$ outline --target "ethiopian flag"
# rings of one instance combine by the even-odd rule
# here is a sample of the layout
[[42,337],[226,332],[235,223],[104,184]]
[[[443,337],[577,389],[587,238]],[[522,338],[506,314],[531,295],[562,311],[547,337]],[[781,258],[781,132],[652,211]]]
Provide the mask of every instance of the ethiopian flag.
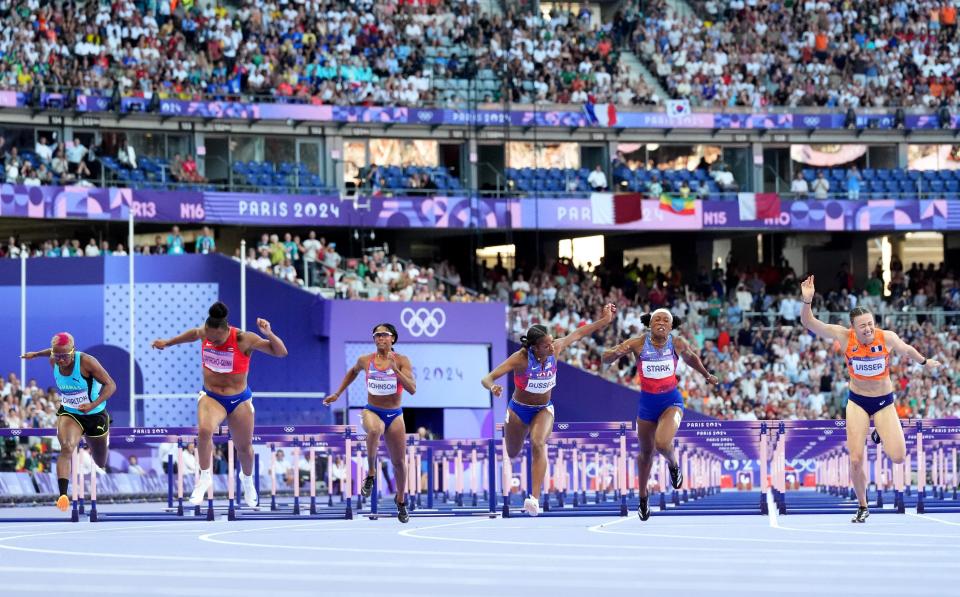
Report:
[[679,196],[673,197],[665,193],[660,196],[660,209],[678,215],[695,215],[695,199],[691,197],[684,198]]

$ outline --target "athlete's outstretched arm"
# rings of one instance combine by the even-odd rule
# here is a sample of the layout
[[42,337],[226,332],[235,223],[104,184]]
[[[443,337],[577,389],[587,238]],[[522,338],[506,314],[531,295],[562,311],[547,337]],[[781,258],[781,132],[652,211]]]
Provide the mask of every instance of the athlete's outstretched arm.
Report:
[[602,355],[602,363],[607,364],[615,362],[624,356],[628,354],[636,352],[636,346],[642,346],[644,341],[645,335],[635,338],[630,338],[611,349],[604,351]]
[[85,376],[92,377],[102,384],[98,399],[94,402],[80,405],[76,407],[79,410],[86,412],[96,407],[108,399],[116,390],[116,384],[112,378],[96,358],[88,354],[84,354],[81,363],[81,373]]
[[914,347],[904,341],[895,333],[888,331],[883,331],[884,338],[888,346],[900,355],[908,358],[912,360],[916,363],[932,369],[940,366],[940,362],[935,359],[926,358]]
[[495,397],[500,397],[504,387],[495,383],[495,380],[524,365],[526,362],[523,349],[514,353],[481,380],[482,386],[493,393]]
[[564,337],[554,340],[554,351],[558,354],[574,343],[582,339],[607,326],[614,321],[616,312],[616,306],[611,303],[604,306],[602,317],[593,323],[579,328],[572,333]]
[[673,342],[677,352],[686,364],[698,372],[707,379],[708,383],[716,386],[719,382],[718,377],[710,373],[704,366],[699,356],[692,349],[687,341],[681,337],[676,337]]
[[52,348],[47,348],[39,351],[27,352],[21,355],[21,359],[29,360],[34,358],[43,357],[50,357],[52,353]]
[[272,331],[270,323],[266,319],[258,318],[257,325],[266,338],[262,338],[255,333],[247,332],[243,332],[243,336],[249,336],[254,339],[249,345],[248,351],[255,350],[280,358],[287,356],[288,352],[282,340]]
[[335,402],[346,389],[366,367],[366,360],[370,356],[360,356],[357,361],[347,372],[338,390],[326,397],[323,401],[324,405],[329,405]]
[[162,350],[166,347],[185,343],[199,341],[202,337],[202,332],[200,328],[192,328],[170,339],[157,339],[152,342],[152,347],[156,349]]
[[802,325],[808,330],[822,338],[844,342],[849,331],[845,328],[841,326],[825,323],[819,320],[814,316],[811,305],[815,294],[814,277],[811,275],[801,283],[801,296],[803,304],[800,317]]

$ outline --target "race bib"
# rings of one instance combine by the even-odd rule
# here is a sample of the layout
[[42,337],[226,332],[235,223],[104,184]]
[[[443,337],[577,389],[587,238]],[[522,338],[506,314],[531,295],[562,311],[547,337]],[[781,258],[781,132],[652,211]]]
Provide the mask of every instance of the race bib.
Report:
[[873,377],[880,376],[886,373],[886,359],[882,357],[878,358],[854,359],[852,361],[853,372],[858,375],[866,377]]
[[[371,378],[367,380],[367,390],[370,395],[383,396],[394,395],[398,393],[398,384],[397,380],[394,376],[393,378],[379,379],[375,379]],[[391,370],[386,373],[392,373],[392,370]]]
[[528,379],[527,385],[525,389],[528,393],[537,394],[543,394],[553,389],[556,385],[556,375],[552,375],[551,377],[543,379],[538,379],[532,378]]
[[647,379],[664,379],[673,375],[675,371],[674,367],[674,363],[672,359],[669,360],[642,361],[642,369],[643,377]]
[[202,362],[204,366],[212,371],[219,373],[229,373],[233,371],[234,365],[234,352],[228,351],[219,351],[212,348],[204,348],[202,351]]
[[59,391],[58,394],[62,405],[67,407],[76,408],[80,405],[90,402],[88,392],[85,390],[80,390],[74,391],[67,392]]

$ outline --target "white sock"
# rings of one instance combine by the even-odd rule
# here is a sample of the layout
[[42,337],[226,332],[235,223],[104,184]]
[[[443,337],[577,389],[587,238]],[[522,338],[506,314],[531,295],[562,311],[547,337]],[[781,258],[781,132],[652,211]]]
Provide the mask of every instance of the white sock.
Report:
[[212,477],[212,469],[201,469],[200,474],[201,478],[208,478]]
[[240,477],[242,482],[246,482],[251,480],[253,479],[253,475],[248,475],[244,474],[241,470],[240,475]]

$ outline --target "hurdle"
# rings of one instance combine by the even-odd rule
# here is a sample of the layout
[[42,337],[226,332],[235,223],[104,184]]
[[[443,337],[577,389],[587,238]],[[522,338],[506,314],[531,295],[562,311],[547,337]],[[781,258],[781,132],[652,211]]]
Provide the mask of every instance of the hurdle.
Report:
[[[239,493],[240,479],[235,464],[235,449],[227,428],[222,428],[228,438],[227,513],[228,520],[299,520],[303,519],[348,520],[354,518],[349,466],[345,486],[346,499],[343,507],[334,505],[330,494],[326,506],[318,503],[316,491],[316,455],[321,452],[328,457],[342,450],[346,460],[350,461],[354,440],[353,427],[342,425],[322,426],[310,425],[292,426],[268,426],[256,428],[253,443],[269,444],[271,448],[271,496],[269,509],[242,507],[240,503]],[[275,470],[276,450],[277,446],[288,446],[293,448],[293,501],[288,510],[276,503],[276,474]],[[300,459],[302,449],[308,454],[309,474],[309,507],[303,508],[301,502]],[[258,501],[262,504],[262,496],[258,488]],[[255,478],[259,479],[258,471],[254,471]]]
[[[960,423],[956,420],[921,420],[916,422],[916,439],[914,444],[917,466],[917,489],[915,506],[918,514],[929,513],[953,513],[960,512],[960,501],[957,494],[958,485],[957,456],[957,449],[960,444]],[[928,472],[932,495],[927,495]]]

